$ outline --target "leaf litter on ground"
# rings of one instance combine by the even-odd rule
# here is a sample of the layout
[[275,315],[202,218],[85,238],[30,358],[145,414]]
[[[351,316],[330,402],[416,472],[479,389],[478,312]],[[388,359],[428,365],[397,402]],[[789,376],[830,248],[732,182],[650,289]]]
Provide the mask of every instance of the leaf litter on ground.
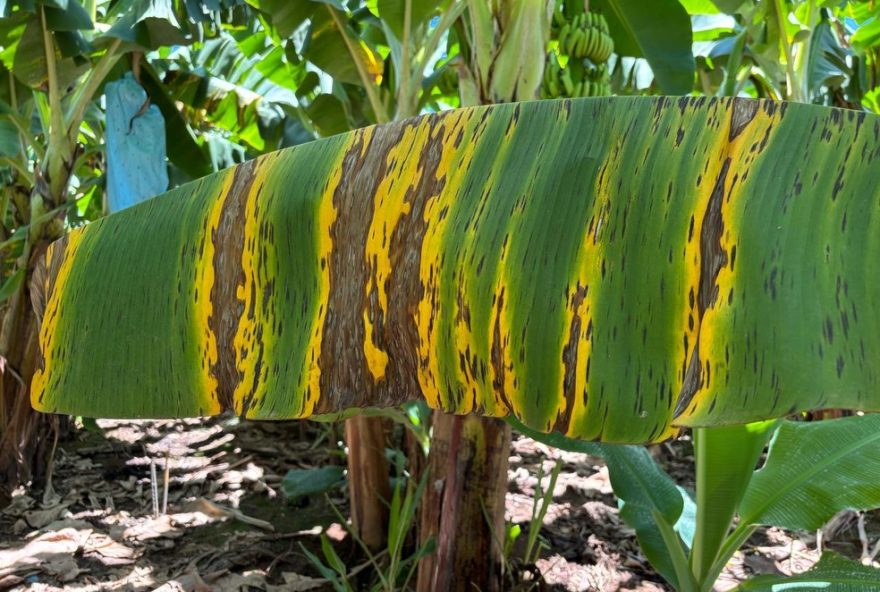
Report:
[[[51,495],[39,499],[22,490],[0,514],[0,589],[219,591],[258,590],[289,592],[333,589],[302,553],[301,544],[313,554],[321,553],[321,534],[328,532],[334,549],[351,571],[365,562],[360,550],[338,523],[337,512],[347,516],[347,492],[343,485],[344,460],[333,425],[304,422],[251,423],[224,417],[207,420],[142,421],[98,421],[99,430],[81,430],[69,441],[58,444]],[[546,490],[554,464],[563,463],[538,535],[545,547],[535,565],[516,573],[520,590],[661,592],[670,589],[645,561],[632,530],[621,520],[604,463],[597,457],[555,449],[518,435],[511,448],[506,518],[524,531],[511,548],[511,565],[523,550],[531,520],[534,496]],[[730,564],[715,589],[730,590],[753,574],[795,574],[808,570],[819,560],[816,537],[771,528],[759,530]],[[862,519],[839,520],[822,544],[849,557],[858,558],[862,549],[859,527],[870,541],[880,538],[880,516],[871,512]],[[691,443],[681,440],[650,448],[657,461],[684,487],[693,488]],[[156,499],[156,508],[167,504],[167,512],[155,516],[150,466],[157,468],[156,496],[164,497],[165,460],[169,478],[167,499]],[[368,568],[355,575],[370,577]],[[538,484],[539,465],[544,478]]]

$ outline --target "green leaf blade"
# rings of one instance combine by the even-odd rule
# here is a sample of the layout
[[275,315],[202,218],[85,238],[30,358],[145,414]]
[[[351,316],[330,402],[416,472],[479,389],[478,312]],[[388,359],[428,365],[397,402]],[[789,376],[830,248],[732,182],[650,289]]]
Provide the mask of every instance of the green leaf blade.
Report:
[[445,112],[339,135],[273,153],[72,233],[44,263],[49,266],[41,364],[32,392],[38,409],[85,415],[173,415],[218,413],[226,408],[255,419],[306,417],[371,406],[392,406],[420,397],[446,411],[516,417],[533,429],[616,443],[654,442],[672,436],[679,426],[727,425],[783,416],[795,411],[829,407],[880,410],[880,367],[867,361],[880,357],[880,265],[875,166],[870,160],[880,125],[876,116],[820,107],[734,99],[620,97],[511,104]]
[[621,518],[635,531],[641,548],[646,557],[659,573],[675,586],[679,586],[679,572],[687,570],[686,559],[684,565],[677,565],[669,545],[669,537],[678,537],[676,545],[680,545],[677,559],[680,560],[691,546],[695,530],[696,508],[689,494],[672,480],[653,459],[648,451],[642,447],[606,445],[569,438],[555,433],[545,434],[529,428],[512,418],[507,421],[517,431],[541,443],[561,449],[601,457],[605,460],[614,493],[618,498]]
[[752,578],[735,589],[735,592],[787,592],[815,590],[825,592],[872,592],[880,586],[880,570],[859,563],[830,552],[825,552],[817,564],[805,573],[789,576],[765,575]]
[[741,501],[746,493],[758,460],[776,423],[771,421],[760,424],[754,424],[698,429],[693,432],[696,463],[697,489],[697,508],[696,531],[691,559],[692,568],[698,580],[702,580],[711,569],[717,558],[722,544],[730,528]]
[[344,469],[340,466],[327,466],[317,468],[307,469],[289,470],[282,480],[281,488],[286,497],[294,499],[323,493],[341,484],[344,479]]
[[676,0],[653,0],[649,3],[638,0],[595,0],[590,3],[591,10],[598,10],[604,14],[615,43],[615,52],[621,55],[647,58],[659,86],[664,93],[674,95],[688,95],[693,88],[696,65],[692,51],[692,36],[691,21],[684,7]]
[[866,510],[880,507],[880,426],[880,415],[865,416],[807,423],[783,422],[772,442],[765,465],[757,471],[743,500],[740,510],[742,522],[748,524],[768,524],[792,529],[813,530],[820,527],[837,512],[844,509]]

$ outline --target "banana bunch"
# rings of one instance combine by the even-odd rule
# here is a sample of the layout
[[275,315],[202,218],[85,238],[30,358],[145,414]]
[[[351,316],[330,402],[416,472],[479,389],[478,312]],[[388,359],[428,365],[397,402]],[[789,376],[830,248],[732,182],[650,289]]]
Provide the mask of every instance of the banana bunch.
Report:
[[607,96],[611,94],[611,88],[608,82],[608,75],[607,68],[604,64],[599,67],[588,69],[581,67],[570,67],[562,68],[555,54],[551,52],[548,57],[541,88],[541,98],[557,98],[564,97],[571,98],[597,96]]
[[553,14],[551,33],[557,42],[556,50],[548,52],[541,88],[541,98],[607,96],[611,94],[610,79],[607,62],[615,47],[610,36],[607,22],[601,14],[584,11],[583,0],[566,0]]
[[557,36],[559,51],[564,54],[579,59],[587,58],[597,64],[606,62],[614,50],[613,40],[609,34],[607,22],[601,14],[590,12],[580,12],[571,19],[567,19],[564,12],[557,10],[554,14],[554,24],[558,29]]

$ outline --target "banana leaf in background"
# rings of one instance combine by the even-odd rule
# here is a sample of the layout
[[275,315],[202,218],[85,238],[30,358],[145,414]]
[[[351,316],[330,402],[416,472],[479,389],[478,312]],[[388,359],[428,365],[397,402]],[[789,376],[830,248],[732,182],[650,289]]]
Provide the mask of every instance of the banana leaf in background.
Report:
[[424,396],[430,406],[457,413],[515,416],[532,429],[613,442],[647,442],[671,436],[677,427],[743,423],[823,407],[880,410],[880,139],[880,119],[867,114],[821,107],[739,99],[675,98],[603,98],[512,104],[450,111],[331,137],[249,161],[73,231],[49,250],[32,290],[41,316],[41,359],[32,387],[32,404],[41,411],[110,417],[166,417],[216,414],[228,409],[254,419],[296,418],[360,407],[382,407]]

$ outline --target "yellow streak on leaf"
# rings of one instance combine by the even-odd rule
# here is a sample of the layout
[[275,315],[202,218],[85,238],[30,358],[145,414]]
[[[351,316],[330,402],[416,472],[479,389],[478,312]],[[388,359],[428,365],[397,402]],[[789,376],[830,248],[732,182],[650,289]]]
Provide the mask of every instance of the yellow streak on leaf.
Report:
[[[439,280],[444,237],[449,218],[448,212],[458,199],[476,141],[467,140],[477,135],[475,116],[466,110],[443,115],[443,125],[435,128],[434,134],[442,133],[442,152],[436,175],[437,180],[445,180],[439,194],[426,197],[424,216],[426,227],[420,258],[420,278],[424,291],[415,313],[415,318],[419,334],[419,344],[418,348],[419,364],[418,380],[423,394],[429,406],[438,409],[446,408],[441,397],[442,390],[440,364],[438,353],[439,330],[438,323],[441,306],[450,304],[441,302],[439,290]],[[465,140],[456,148],[455,143],[460,133],[464,134]],[[445,210],[447,215],[440,217]]]
[[[507,269],[506,262],[511,240],[506,240],[502,249],[498,263],[493,289],[494,303],[488,327],[469,327],[462,315],[456,315],[455,340],[458,351],[465,351],[471,344],[475,343],[474,334],[479,331],[489,331],[489,342],[488,385],[485,387],[469,374],[464,372],[456,365],[457,375],[467,391],[478,392],[478,404],[482,403],[484,409],[480,411],[481,415],[498,417],[508,415],[511,410],[493,386],[497,384],[503,384],[504,394],[514,409],[521,409],[514,382],[514,364],[510,350],[510,330],[509,313],[510,291],[505,280],[510,274],[519,272]],[[517,126],[511,123],[506,130],[500,147],[495,156],[496,162],[503,162],[513,139]],[[499,338],[501,343],[497,345],[502,353],[500,362],[504,368],[504,378],[498,377],[495,366],[492,362],[491,353],[496,344],[494,342],[496,323],[499,328]],[[462,414],[476,411],[468,397],[459,402],[456,413]],[[487,180],[487,186],[492,187],[498,183],[497,176],[501,167],[495,167]],[[474,244],[476,233],[475,225],[468,225],[469,244]],[[521,208],[517,208],[507,225],[508,232],[514,220],[521,213]],[[465,270],[459,269],[460,277],[466,278]],[[505,297],[501,300],[501,292],[505,292]],[[466,284],[462,289],[467,292]]]
[[[684,256],[685,290],[684,306],[680,307],[679,325],[687,339],[688,351],[684,350],[684,340],[675,340],[675,350],[669,353],[673,360],[681,360],[681,369],[676,375],[676,379],[671,388],[676,397],[683,387],[686,370],[700,334],[702,321],[698,303],[702,262],[701,251],[701,235],[706,213],[719,176],[727,158],[728,132],[730,125],[731,111],[726,109],[719,112],[722,117],[720,128],[711,136],[715,141],[705,152],[709,159],[699,171],[702,177],[693,206],[692,214],[694,219],[692,239],[686,244]],[[671,427],[657,439],[664,439],[678,431]],[[688,307],[690,291],[694,293],[695,303],[692,310]],[[693,315],[692,329],[688,318]],[[728,172],[728,180],[732,175]]]
[[[608,223],[607,217],[611,206],[611,171],[620,164],[620,156],[625,143],[625,137],[619,136],[609,154],[610,162],[604,167],[604,172],[597,175],[592,223],[592,232],[585,232],[577,259],[580,263],[575,276],[570,283],[572,287],[569,298],[569,303],[564,312],[565,316],[563,327],[570,327],[575,317],[580,318],[580,333],[577,344],[576,371],[574,390],[575,401],[573,405],[569,424],[568,435],[575,435],[588,419],[586,402],[588,398],[583,395],[588,392],[587,369],[592,351],[592,335],[589,329],[593,321],[592,305],[593,296],[601,283],[601,262],[604,256],[603,233]],[[583,300],[578,304],[573,300],[578,287],[583,287],[586,291]],[[559,388],[562,393],[565,375],[564,363]]]
[[[577,352],[575,387],[575,401],[567,434],[583,437],[594,437],[599,435],[583,431],[590,420],[588,413],[603,413],[599,408],[589,409],[590,389],[586,371],[592,352],[592,339],[586,330],[594,320],[592,311],[594,296],[602,292],[601,262],[604,257],[604,234],[609,224],[612,200],[621,198],[616,191],[618,176],[628,174],[625,150],[627,139],[622,135],[610,150],[603,174],[597,176],[593,231],[584,237],[584,243],[578,258],[582,265],[572,284],[588,287],[587,295],[576,310],[566,310],[566,327],[570,326],[570,321],[576,314],[581,320],[581,334]],[[694,231],[690,241],[686,242],[683,254],[677,253],[684,261],[682,278],[680,316],[676,324],[687,338],[689,350],[685,352],[684,339],[674,340],[672,350],[667,353],[671,359],[682,361],[682,367],[693,349],[699,328],[699,312],[696,300],[699,291],[700,271],[700,230],[715,183],[725,161],[729,111],[721,113],[725,118],[718,133],[712,134],[712,144],[704,151],[710,158],[700,170],[702,180],[699,186],[693,189],[697,194],[693,202]],[[671,387],[674,394],[679,393],[684,380],[684,371],[678,372]],[[678,432],[676,427],[669,426],[655,438],[662,441]],[[688,307],[688,294],[692,289],[695,300],[693,311]],[[688,317],[694,315],[691,329]],[[669,171],[670,176],[675,176],[677,171]],[[694,166],[686,161],[684,166]]]
[[244,222],[244,237],[241,263],[244,282],[237,286],[236,297],[243,302],[243,311],[238,323],[233,343],[236,357],[236,367],[241,377],[233,396],[235,411],[239,414],[243,413],[246,400],[251,398],[250,409],[265,396],[267,376],[269,365],[264,363],[257,369],[258,358],[267,358],[272,345],[266,338],[258,339],[259,326],[272,326],[271,308],[267,311],[261,288],[266,279],[261,277],[260,247],[262,240],[259,235],[262,212],[259,208],[260,189],[271,170],[280,153],[275,152],[255,160],[253,177],[245,203]]
[[[400,221],[410,213],[410,204],[405,201],[407,194],[418,181],[423,172],[420,167],[420,159],[417,154],[425,144],[431,132],[431,120],[422,119],[417,126],[407,126],[400,140],[387,154],[385,175],[378,184],[374,198],[373,211],[365,247],[365,257],[370,274],[365,289],[365,301],[369,302],[373,293],[377,296],[378,308],[384,319],[387,315],[388,303],[386,284],[392,272],[391,243],[393,233]],[[363,317],[365,332],[363,347],[367,364],[374,382],[384,379],[389,357],[377,344],[375,320],[370,318],[369,306],[364,308]]]
[[[67,236],[62,263],[56,276],[53,288],[47,302],[39,333],[39,344],[44,357],[44,368],[36,368],[31,385],[31,403],[35,410],[52,410],[45,400],[42,404],[39,400],[47,385],[48,378],[53,375],[52,367],[57,353],[54,349],[57,325],[59,320],[59,304],[72,268],[75,257],[75,253],[83,238],[86,227],[70,231]],[[51,261],[53,252],[58,247],[58,243],[49,244],[45,257],[47,264]]]

